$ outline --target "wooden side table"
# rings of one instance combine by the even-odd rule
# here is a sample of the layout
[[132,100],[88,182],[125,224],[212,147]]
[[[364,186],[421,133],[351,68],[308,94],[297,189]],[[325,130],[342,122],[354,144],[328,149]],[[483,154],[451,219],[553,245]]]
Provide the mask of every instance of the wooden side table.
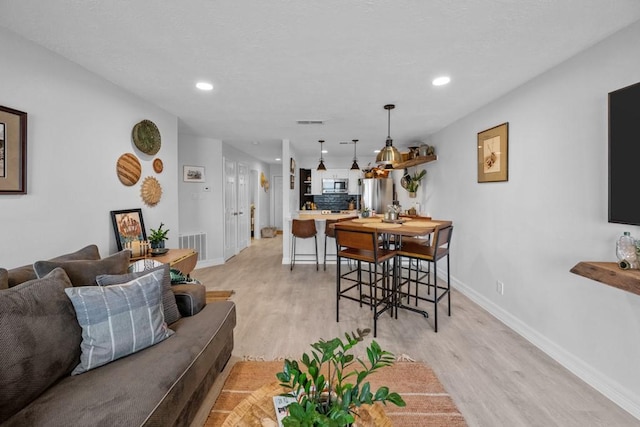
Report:
[[[278,426],[273,401],[273,397],[286,391],[276,382],[266,385],[255,391],[237,405],[234,409],[227,417],[222,427],[235,427],[274,426]],[[360,407],[358,411],[359,415],[356,419],[355,427],[392,427],[391,422],[384,412],[383,407],[377,403],[371,406],[367,405]]]
[[163,263],[168,263],[170,267],[178,270],[188,276],[194,269],[197,263],[198,257],[198,253],[192,249],[170,249],[166,254],[150,257],[150,258]]

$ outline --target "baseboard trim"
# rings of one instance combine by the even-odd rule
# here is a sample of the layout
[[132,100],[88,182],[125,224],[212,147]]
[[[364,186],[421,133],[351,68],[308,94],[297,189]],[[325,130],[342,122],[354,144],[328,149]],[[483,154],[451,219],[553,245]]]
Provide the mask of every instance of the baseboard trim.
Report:
[[[452,286],[453,287],[531,343],[589,385],[636,418],[640,420],[640,396],[636,396],[630,391],[616,382],[611,380],[593,367],[547,338],[473,289],[451,276]],[[446,270],[439,270],[437,275],[446,279]]]
[[220,258],[216,258],[218,259],[212,259],[200,261],[198,261],[195,268],[197,269],[215,266],[224,264],[224,259]]

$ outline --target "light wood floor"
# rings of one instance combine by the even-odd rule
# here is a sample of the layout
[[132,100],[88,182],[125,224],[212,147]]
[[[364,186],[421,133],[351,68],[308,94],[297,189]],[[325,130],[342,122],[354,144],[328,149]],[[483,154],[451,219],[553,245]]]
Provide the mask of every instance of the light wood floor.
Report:
[[[384,315],[379,321],[377,341],[386,350],[426,363],[432,367],[454,400],[470,426],[492,427],[545,426],[640,426],[640,422],[575,376],[460,293],[455,290],[452,294],[452,316],[447,318],[444,303],[439,318],[439,333],[433,333],[431,320],[411,312],[401,310],[397,320]],[[288,265],[282,265],[282,235],[275,238],[258,240],[224,265],[195,270],[192,276],[202,281],[210,289],[232,289],[237,293],[231,298],[237,305],[238,323],[234,333],[235,341],[234,356],[272,360],[281,357],[298,357],[310,348],[308,344],[321,337],[329,339],[359,328],[372,327],[371,311],[351,301],[341,302],[340,323],[335,320],[335,265],[327,265],[327,271],[316,271],[315,265],[298,264],[291,273]]]

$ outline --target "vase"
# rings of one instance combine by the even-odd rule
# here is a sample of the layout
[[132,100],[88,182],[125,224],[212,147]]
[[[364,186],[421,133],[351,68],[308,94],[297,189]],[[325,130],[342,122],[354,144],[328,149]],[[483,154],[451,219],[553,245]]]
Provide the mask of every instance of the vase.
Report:
[[163,241],[157,242],[151,242],[150,245],[152,249],[164,248],[165,246],[165,244],[164,239]]
[[409,192],[409,197],[412,198],[416,198],[416,192]]

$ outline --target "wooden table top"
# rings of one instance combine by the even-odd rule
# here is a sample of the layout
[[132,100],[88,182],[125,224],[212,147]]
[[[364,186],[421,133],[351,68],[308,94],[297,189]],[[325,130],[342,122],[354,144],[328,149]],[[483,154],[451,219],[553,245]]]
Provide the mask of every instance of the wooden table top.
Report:
[[332,225],[335,228],[347,230],[361,230],[366,229],[373,230],[381,234],[385,233],[406,236],[423,236],[434,232],[436,227],[451,225],[453,221],[445,220],[440,220],[417,218],[400,218],[405,221],[401,224],[395,224],[382,222],[383,216],[377,216],[373,218],[363,218],[351,220],[341,221]]

